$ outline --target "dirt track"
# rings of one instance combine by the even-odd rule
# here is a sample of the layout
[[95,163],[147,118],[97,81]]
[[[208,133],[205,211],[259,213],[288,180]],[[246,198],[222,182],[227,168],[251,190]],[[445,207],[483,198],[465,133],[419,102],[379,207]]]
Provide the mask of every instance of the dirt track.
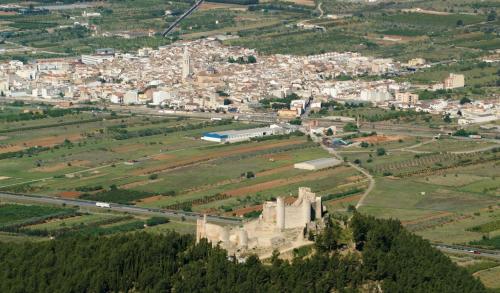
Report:
[[380,135],[372,135],[374,136],[362,137],[352,139],[352,141],[357,142],[377,143],[394,141],[398,141],[399,139],[403,139],[407,138],[404,136],[400,136],[396,135],[392,136]]

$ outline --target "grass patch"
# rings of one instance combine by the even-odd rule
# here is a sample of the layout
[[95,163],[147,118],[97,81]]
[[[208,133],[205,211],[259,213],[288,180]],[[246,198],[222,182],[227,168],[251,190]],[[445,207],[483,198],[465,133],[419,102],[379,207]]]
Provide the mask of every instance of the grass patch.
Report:
[[500,220],[496,220],[496,221],[489,222],[481,225],[475,226],[469,229],[469,231],[484,233],[487,233],[492,232],[498,230],[500,230]]
[[143,191],[126,190],[115,188],[111,188],[111,189],[95,193],[96,194],[85,194],[80,197],[84,199],[99,201],[109,202],[125,204],[130,204],[137,200],[152,196],[155,194]]
[[9,204],[0,205],[0,227],[4,227],[14,225],[30,222],[34,220],[34,219],[39,220],[45,219],[51,217],[63,215],[70,213],[74,213],[73,209],[53,207],[47,206],[25,205]]
[[482,239],[478,241],[471,241],[470,244],[473,245],[487,248],[494,249],[500,249],[500,234],[499,236],[491,237],[492,238],[484,237]]

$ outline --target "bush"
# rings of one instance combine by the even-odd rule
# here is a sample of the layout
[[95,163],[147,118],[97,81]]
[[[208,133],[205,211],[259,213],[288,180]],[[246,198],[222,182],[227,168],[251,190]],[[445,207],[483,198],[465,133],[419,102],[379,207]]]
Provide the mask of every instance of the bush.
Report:
[[358,129],[357,125],[351,122],[348,122],[343,128],[344,132],[353,132],[358,131]]
[[382,156],[386,155],[386,150],[383,148],[378,148],[376,152],[376,153],[378,156]]
[[161,224],[165,224],[169,222],[170,220],[168,218],[162,217],[152,217],[147,220],[146,221],[146,225],[151,227],[152,226],[160,225]]

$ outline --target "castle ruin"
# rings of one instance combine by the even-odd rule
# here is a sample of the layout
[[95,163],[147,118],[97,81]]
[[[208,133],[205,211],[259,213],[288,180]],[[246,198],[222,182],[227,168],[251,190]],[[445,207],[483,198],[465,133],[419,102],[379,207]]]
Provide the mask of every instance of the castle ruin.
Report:
[[308,243],[304,236],[306,231],[316,228],[322,217],[323,213],[323,208],[321,199],[307,187],[300,187],[297,200],[290,204],[286,204],[284,197],[278,197],[276,201],[269,201],[264,203],[262,212],[259,218],[245,222],[240,226],[224,226],[207,222],[206,216],[202,219],[197,219],[196,239],[198,243],[203,238],[205,238],[214,245],[220,245],[231,253],[241,253],[250,252],[260,254],[266,253],[276,249],[284,249],[298,247]]

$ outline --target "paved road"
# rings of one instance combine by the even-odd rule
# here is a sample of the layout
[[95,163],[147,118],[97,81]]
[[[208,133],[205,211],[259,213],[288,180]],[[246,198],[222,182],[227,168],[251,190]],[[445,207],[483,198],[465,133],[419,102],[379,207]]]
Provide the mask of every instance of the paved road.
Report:
[[17,48],[7,49],[6,48],[6,52],[14,52],[21,51],[19,52],[31,51],[39,53],[49,54],[53,55],[68,56],[68,54],[66,53],[55,52],[42,50],[32,47],[26,46],[16,43],[8,41],[5,41],[5,44],[9,44],[11,45],[18,46]]
[[[0,192],[0,198],[2,199],[23,201],[33,203],[49,204],[75,206],[86,208],[96,208],[96,201],[91,201],[76,199],[69,199],[46,196],[38,195],[28,195]],[[164,216],[172,218],[183,218],[193,221],[203,216],[202,214],[191,212],[144,208],[135,206],[111,203],[109,208],[102,208],[118,212],[138,214],[152,216]],[[207,220],[211,222],[223,224],[237,224],[241,223],[241,220],[237,218],[214,216],[207,215]]]
[[320,16],[319,14],[318,18],[322,18],[324,13],[324,12],[321,7],[322,3],[323,2],[320,2],[317,7],[317,8],[320,12]]
[[451,253],[464,254],[474,256],[489,258],[497,260],[500,260],[500,251],[496,250],[492,250],[480,249],[472,247],[455,245],[437,244],[432,244],[434,247],[444,252]]
[[274,113],[258,113],[252,114],[230,113],[222,113],[200,112],[175,111],[173,110],[161,110],[144,107],[131,106],[109,105],[107,108],[114,111],[118,113],[126,113],[124,114],[133,113],[138,115],[159,116],[164,116],[185,117],[205,119],[221,118],[222,119],[235,119],[236,116],[238,120],[245,121],[265,123],[274,123],[278,122],[277,115]]
[[[362,206],[366,198],[371,192],[374,189],[375,185],[375,180],[371,174],[369,172],[362,168],[358,165],[348,161],[348,165],[361,173],[365,176],[366,176],[369,181],[369,185],[368,187],[362,195],[360,199],[356,205],[356,209],[357,209]],[[334,156],[339,160],[343,161],[343,158],[338,154],[336,150],[327,146],[321,141],[319,141],[321,147],[329,153]]]
[[198,0],[198,1],[186,11],[179,17],[166,29],[162,32],[162,36],[165,37],[185,18],[191,14],[201,5],[204,0]]

